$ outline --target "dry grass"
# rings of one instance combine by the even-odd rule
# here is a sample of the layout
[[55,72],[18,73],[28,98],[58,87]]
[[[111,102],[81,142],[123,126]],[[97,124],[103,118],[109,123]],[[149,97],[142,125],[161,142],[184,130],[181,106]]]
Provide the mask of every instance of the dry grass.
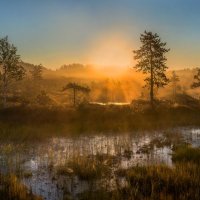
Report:
[[77,156],[73,158],[73,159],[69,161],[64,165],[58,167],[57,169],[57,173],[60,175],[69,175],[67,176],[75,175],[79,177],[79,179],[83,180],[87,180],[89,181],[107,177],[111,173],[111,169],[112,163],[114,158],[112,156],[102,155],[98,155],[96,156],[87,157],[83,156]]
[[170,127],[200,125],[200,112],[198,109],[182,108],[181,107],[175,108],[163,109],[161,108],[155,111],[149,110],[142,112],[136,112],[129,106],[89,106],[83,106],[76,109],[62,109],[54,108],[50,109],[46,108],[9,108],[5,110],[0,110],[0,138],[1,140],[26,141],[40,140],[43,139],[56,136],[61,136],[74,135],[78,136],[81,134],[91,134],[104,132],[105,133],[113,132],[118,133],[137,130],[152,130]]
[[15,175],[9,174],[11,175],[6,176],[0,175],[0,199],[3,200],[42,200],[42,198],[40,197],[38,197],[32,194],[30,190],[29,192],[28,189],[22,184],[19,181]]

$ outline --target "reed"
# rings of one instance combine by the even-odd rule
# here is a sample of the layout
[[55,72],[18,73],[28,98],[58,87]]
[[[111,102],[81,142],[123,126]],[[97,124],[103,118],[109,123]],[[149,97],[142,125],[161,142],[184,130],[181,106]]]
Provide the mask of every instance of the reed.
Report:
[[13,174],[11,174],[6,176],[0,175],[0,194],[1,200],[42,200],[42,198],[33,194],[31,193],[33,192],[29,191],[27,187],[20,183],[20,182],[17,177]]

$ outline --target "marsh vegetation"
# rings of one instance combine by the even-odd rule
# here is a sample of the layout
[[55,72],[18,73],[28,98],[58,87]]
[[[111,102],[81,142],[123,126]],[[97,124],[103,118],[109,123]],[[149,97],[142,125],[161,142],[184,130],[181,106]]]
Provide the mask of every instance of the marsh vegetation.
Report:
[[142,45],[140,49],[134,51],[135,58],[138,62],[134,69],[128,69],[119,75],[114,75],[110,79],[107,71],[99,71],[93,66],[79,64],[65,65],[56,71],[50,70],[41,65],[34,65],[22,62],[17,52],[17,48],[9,42],[8,37],[0,39],[0,81],[2,89],[1,95],[0,122],[0,198],[4,200],[37,200],[41,199],[54,200],[66,200],[71,199],[90,200],[111,199],[115,200],[128,199],[140,200],[145,199],[191,199],[198,200],[200,195],[200,132],[199,128],[200,122],[199,77],[200,73],[198,68],[190,70],[168,71],[166,64],[167,59],[165,55],[169,50],[157,34],[145,31],[140,38]]
[[138,131],[114,134],[94,134],[78,136],[64,136],[47,138],[33,143],[27,140],[19,141],[1,142],[0,166],[1,172],[1,188],[2,194],[6,194],[5,198],[12,199],[59,199],[120,199],[124,198],[137,199],[149,199],[153,198],[166,199],[198,199],[199,191],[199,157],[200,133],[199,129],[191,128],[174,128],[174,129],[151,131]]

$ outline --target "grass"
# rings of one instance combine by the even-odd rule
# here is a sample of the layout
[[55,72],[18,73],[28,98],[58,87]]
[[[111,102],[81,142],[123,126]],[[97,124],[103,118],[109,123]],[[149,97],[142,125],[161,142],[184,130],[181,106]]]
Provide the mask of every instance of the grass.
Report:
[[[88,181],[88,183],[98,183],[100,187],[94,189],[92,184],[90,189],[79,195],[79,200],[98,200],[102,199],[107,200],[119,200],[123,199],[132,200],[148,200],[152,199],[169,200],[190,200],[188,199],[198,200],[200,195],[200,167],[199,163],[200,159],[200,149],[191,147],[190,145],[176,145],[172,157],[175,165],[171,167],[165,165],[137,166],[127,169],[118,169],[114,175],[112,172],[112,168],[118,166],[117,157],[105,154],[93,156],[86,156],[74,155],[74,157],[64,165],[58,166],[56,170],[58,177],[59,175],[71,177],[78,176],[80,180]],[[8,199],[9,200],[37,200],[41,197],[36,197],[28,191],[26,187],[19,182],[16,176],[10,175],[6,177],[0,176],[0,197],[3,196],[4,200]],[[116,182],[115,186],[110,189],[109,182],[111,178]],[[4,148],[8,154],[12,153],[12,148],[9,145]],[[23,176],[31,176],[30,172],[24,172]],[[177,135],[171,140],[178,141]],[[121,179],[125,180],[124,184],[119,183]],[[160,146],[157,140],[153,142]],[[171,145],[171,141],[165,143]],[[170,138],[170,133],[167,133],[169,138]],[[104,181],[96,182],[99,180],[103,180]]]
[[124,198],[135,199],[194,199],[198,199],[200,194],[200,167],[192,163],[188,164],[178,164],[173,168],[161,165],[157,166],[137,166],[130,169],[125,172],[125,176],[128,183],[128,185],[122,189],[119,189],[120,192],[119,195]]
[[[116,181],[116,187],[113,191],[108,188],[102,188],[96,191],[87,191],[81,194],[80,197],[81,200],[98,200],[102,199],[107,200],[118,200],[122,199],[139,200],[148,200],[152,199],[169,200],[190,200],[188,199],[198,200],[200,195],[200,167],[199,163],[200,157],[200,151],[198,148],[194,148],[184,145],[186,146],[180,146],[176,148],[173,157],[175,164],[173,167],[171,167],[164,165],[140,166],[135,166],[131,168],[127,169],[121,169],[117,170],[115,174],[117,178]],[[125,180],[125,184],[119,184],[122,178],[126,179]]]
[[0,175],[0,199],[3,200],[42,200],[42,198],[32,194],[31,191],[28,191],[27,187],[20,183],[16,176],[12,174],[11,174],[7,176]]
[[[127,106],[123,107],[108,106],[102,107],[82,107],[75,109],[59,109],[55,108],[51,109],[43,108],[9,108],[4,110],[0,110],[0,141],[10,141],[22,143],[26,141],[39,141],[50,137],[59,136],[78,136],[81,134],[109,133],[110,132],[119,133],[136,130],[149,130],[163,128],[163,129],[176,126],[195,125],[200,125],[200,109],[182,108],[179,107],[167,109],[160,109],[156,111],[147,110],[142,112],[134,112],[131,107]],[[200,197],[200,149],[184,145],[175,145],[174,151],[172,158],[175,165],[172,167],[162,165],[152,166],[136,166],[126,170],[121,169],[116,172],[117,179],[121,180],[122,176],[126,181],[126,185],[119,185],[116,180],[117,186],[113,191],[108,188],[101,187],[96,191],[87,191],[80,195],[80,199],[95,200],[105,199],[114,200],[128,199],[126,200],[159,199],[163,200],[180,199],[192,199],[196,200]],[[109,179],[111,174],[111,169],[117,162],[117,158],[106,155],[98,155],[89,157],[81,156],[76,156],[64,165],[57,167],[57,175],[72,176],[78,176],[80,180],[89,181],[95,181],[104,178]],[[2,200],[36,200],[41,198],[36,197],[29,192],[26,187],[19,182],[15,175],[5,176],[0,175],[0,196]],[[166,139],[162,140],[155,139],[150,144],[150,149],[154,146],[160,147],[169,146],[180,143],[180,135],[168,133],[165,133]],[[5,147],[4,151],[8,155],[12,154],[13,150],[17,152],[16,145],[14,149],[9,143]],[[128,159],[133,153],[127,149],[124,154]],[[22,175],[28,178],[33,174],[26,172]]]
[[121,170],[120,174],[120,178],[124,177],[126,181],[126,185],[119,185],[115,190],[109,190],[109,188],[102,188],[96,191],[87,191],[81,194],[79,199],[84,200],[98,200],[102,199],[107,200],[119,200],[123,199],[132,200],[169,200],[187,200],[191,199],[194,200],[198,200],[200,195],[200,167],[197,165],[192,163],[182,164],[179,163],[173,168],[162,165],[152,166],[136,166],[131,168],[127,170]]
[[58,136],[65,136],[69,135],[78,136],[81,134],[110,133],[119,133],[137,130],[152,130],[164,128],[183,126],[196,126],[200,125],[200,109],[184,108],[180,107],[165,109],[161,108],[155,111],[149,110],[141,112],[136,112],[129,106],[83,106],[77,109],[67,108],[63,109],[55,108],[33,108],[23,107],[8,108],[0,111],[0,140],[26,141],[40,140],[51,137]]
[[116,172],[117,176],[126,178],[128,184],[123,188],[119,188],[118,193],[121,198],[134,199],[184,199],[192,199],[196,200],[199,199],[200,193],[200,149],[196,148],[186,145],[180,145],[175,148],[173,153],[172,158],[175,164],[174,167],[169,167],[164,165],[148,166],[136,166],[130,169],[126,170],[120,169]]
[[64,165],[58,167],[57,170],[57,174],[60,175],[68,175],[66,176],[74,175],[78,176],[80,180],[87,180],[89,181],[94,180],[108,176],[111,172],[111,167],[113,163],[112,163],[114,158],[112,156],[104,155],[98,155],[96,156],[87,157],[83,156],[77,156],[75,157],[70,161]]

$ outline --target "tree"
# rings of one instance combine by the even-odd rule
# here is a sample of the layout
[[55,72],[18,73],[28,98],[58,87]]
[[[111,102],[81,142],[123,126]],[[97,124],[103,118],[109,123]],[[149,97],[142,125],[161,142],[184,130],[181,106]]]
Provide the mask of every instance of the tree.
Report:
[[40,63],[40,65],[35,65],[31,71],[30,72],[32,76],[33,80],[37,81],[42,79],[42,75],[43,67]]
[[3,104],[6,108],[8,87],[12,80],[16,80],[16,81],[20,80],[24,77],[25,73],[25,69],[20,65],[20,57],[21,56],[17,55],[17,48],[12,44],[8,41],[8,37],[7,36],[5,37],[0,39],[0,64],[1,76],[2,88]]
[[65,91],[71,89],[73,90],[73,105],[76,106],[77,102],[77,93],[80,92],[84,93],[85,94],[89,94],[90,90],[90,88],[86,86],[82,86],[76,83],[68,83],[65,87],[64,86],[62,91]]
[[170,80],[172,83],[173,91],[173,95],[174,101],[176,101],[177,91],[177,87],[178,89],[177,83],[180,81],[178,76],[177,76],[175,71],[173,71],[172,74],[172,76]]
[[193,88],[195,88],[200,87],[200,68],[197,68],[197,74],[194,75],[194,80],[195,80],[191,86]]
[[165,49],[166,43],[161,42],[161,40],[157,33],[153,34],[154,33],[145,31],[144,34],[141,34],[140,39],[142,45],[139,50],[134,50],[133,53],[135,54],[134,59],[139,61],[138,62],[135,67],[137,71],[141,71],[145,74],[149,74],[149,75],[146,79],[145,77],[146,86],[150,86],[150,99],[152,107],[154,106],[154,88],[164,87],[169,81],[165,74],[165,73],[167,69],[166,63],[167,59],[166,60],[165,54],[170,50],[166,48]]

